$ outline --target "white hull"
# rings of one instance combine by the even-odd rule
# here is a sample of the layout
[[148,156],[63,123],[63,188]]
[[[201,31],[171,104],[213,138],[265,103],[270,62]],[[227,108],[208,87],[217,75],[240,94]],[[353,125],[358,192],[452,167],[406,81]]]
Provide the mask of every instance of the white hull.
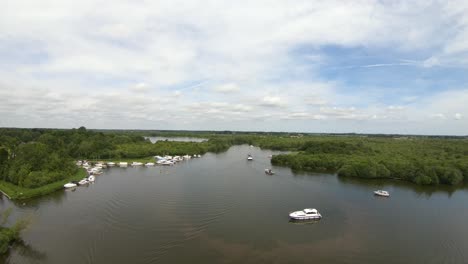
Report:
[[64,185],[64,188],[72,188],[77,187],[77,185],[73,183],[68,183]]
[[302,221],[309,220],[318,220],[322,218],[322,217],[319,213],[319,215],[311,217],[290,217],[291,220],[298,220]]
[[384,191],[374,191],[374,194],[378,196],[385,197],[389,197],[390,195],[388,192]]
[[89,183],[90,182],[86,179],[84,179],[80,181],[77,183],[80,185],[85,185]]
[[290,220],[304,221],[307,220],[318,220],[322,218],[321,214],[315,209],[303,209],[305,210],[292,212],[289,215]]

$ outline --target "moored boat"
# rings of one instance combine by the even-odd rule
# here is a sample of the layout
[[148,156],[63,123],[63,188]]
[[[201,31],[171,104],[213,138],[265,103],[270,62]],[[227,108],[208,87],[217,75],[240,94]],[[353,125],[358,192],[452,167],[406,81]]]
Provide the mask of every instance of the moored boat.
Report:
[[275,173],[270,169],[265,169],[265,173],[269,175],[273,175]]
[[95,176],[91,175],[86,179],[90,182],[94,182],[95,180]]
[[291,212],[289,215],[289,216],[291,220],[317,220],[322,218],[321,214],[319,213],[317,209],[313,208],[307,208],[300,211]]
[[83,179],[78,182],[78,185],[85,185],[89,183],[88,179],[86,178]]
[[153,166],[156,164],[152,162],[149,162],[144,165],[146,166]]
[[64,186],[64,188],[72,188],[77,187],[77,184],[72,182],[68,182],[70,183],[66,183]]

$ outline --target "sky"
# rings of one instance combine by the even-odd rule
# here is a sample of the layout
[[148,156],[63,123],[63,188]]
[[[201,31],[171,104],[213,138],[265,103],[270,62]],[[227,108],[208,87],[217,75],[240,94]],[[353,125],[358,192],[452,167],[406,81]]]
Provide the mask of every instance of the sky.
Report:
[[399,1],[395,0],[313,1],[276,0],[222,1],[162,1],[130,0],[126,1],[4,0],[0,12],[0,127],[23,127],[128,129],[274,131],[331,133],[386,133],[444,135],[468,135],[468,1]]

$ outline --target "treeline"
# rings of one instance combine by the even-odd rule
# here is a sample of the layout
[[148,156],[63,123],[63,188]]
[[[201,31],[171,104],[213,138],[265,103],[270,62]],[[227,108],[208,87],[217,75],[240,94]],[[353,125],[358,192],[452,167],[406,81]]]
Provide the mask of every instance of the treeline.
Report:
[[10,129],[4,128],[0,129],[0,180],[22,187],[35,188],[63,180],[77,173],[77,168],[74,164],[75,160],[89,159],[94,160],[103,160],[125,158],[139,158],[157,155],[186,155],[203,154],[207,152],[219,152],[227,150],[232,144],[240,144],[244,142],[230,137],[213,138],[205,142],[187,142],[159,141],[153,144],[140,134],[131,132],[125,133],[119,131],[114,133],[89,130],[81,126],[79,129],[64,130],[56,129]]
[[0,129],[0,180],[6,181],[21,187],[34,188],[63,180],[77,172],[74,160],[90,159],[97,160],[142,158],[157,155],[176,155],[214,153],[225,151],[234,145],[246,144],[258,146],[265,149],[288,151],[292,153],[274,156],[272,160],[272,164],[287,166],[297,170],[337,172],[340,176],[349,177],[378,178],[396,178],[410,181],[420,184],[449,184],[454,185],[468,180],[468,140],[463,138],[449,139],[421,137],[383,137],[331,135],[306,135],[294,133],[246,133],[225,131],[216,133],[206,132],[191,133],[186,131],[165,132],[154,136],[179,136],[183,135],[188,137],[201,136],[210,140],[202,142],[189,142],[159,141],[154,144],[144,137],[143,131],[94,131],[81,127],[77,129],[66,130],[54,129]]
[[432,185],[443,184],[456,185],[468,180],[468,141],[464,139],[439,139],[417,138],[408,139],[394,138],[361,138],[357,137],[329,138],[325,137],[315,138],[311,137],[297,149],[296,153],[273,156],[272,164],[287,166],[297,170],[337,172],[339,176],[348,177],[375,178],[391,178],[404,180],[424,185]]

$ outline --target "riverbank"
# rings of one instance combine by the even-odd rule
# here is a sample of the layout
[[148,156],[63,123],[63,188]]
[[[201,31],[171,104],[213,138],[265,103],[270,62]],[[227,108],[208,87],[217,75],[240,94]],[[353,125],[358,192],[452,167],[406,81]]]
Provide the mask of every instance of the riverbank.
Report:
[[66,179],[56,182],[52,183],[36,188],[26,188],[15,185],[11,183],[0,180],[0,191],[6,195],[9,199],[16,200],[20,200],[32,198],[44,195],[49,194],[58,190],[62,189],[64,184],[70,181],[79,180],[87,176],[87,172],[83,169],[79,169],[76,174]]

